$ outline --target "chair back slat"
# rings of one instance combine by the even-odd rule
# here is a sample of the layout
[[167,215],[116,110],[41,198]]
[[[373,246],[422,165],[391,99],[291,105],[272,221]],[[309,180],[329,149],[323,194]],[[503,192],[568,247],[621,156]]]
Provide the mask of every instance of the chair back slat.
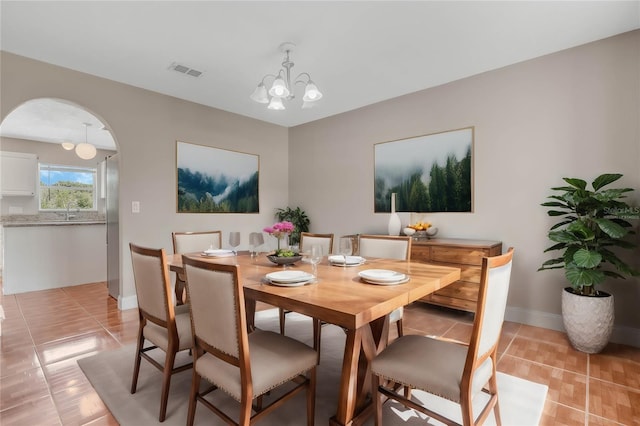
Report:
[[172,234],[174,250],[174,253],[179,254],[188,253],[201,252],[210,248],[217,249],[221,249],[222,235],[221,231],[204,231],[202,232],[173,232]]
[[166,255],[163,249],[152,249],[144,248],[130,244],[134,278],[138,305],[139,309],[151,316],[164,322],[168,320],[168,311],[170,308],[168,304],[170,288],[168,268],[166,262]]
[[243,294],[237,282],[237,267],[230,265],[217,265],[183,257],[187,282],[187,292],[191,306],[192,324],[194,336],[213,348],[235,358],[241,358],[241,330],[245,327],[243,306],[244,302]]
[[301,251],[310,249],[313,245],[320,245],[322,248],[322,252],[323,256],[332,254],[334,234],[318,234],[302,232],[300,240],[300,249]]
[[411,253],[411,237],[405,236],[393,236],[371,235],[360,235],[359,244],[359,255],[365,257],[373,257],[403,260],[409,260]]

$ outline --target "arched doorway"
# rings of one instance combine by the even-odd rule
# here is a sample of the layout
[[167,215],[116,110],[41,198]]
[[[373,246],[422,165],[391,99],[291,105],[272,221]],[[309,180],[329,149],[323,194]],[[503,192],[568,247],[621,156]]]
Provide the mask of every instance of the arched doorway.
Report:
[[[67,197],[66,220],[73,216],[74,220],[82,221],[87,218],[106,221],[106,247],[105,272],[111,294],[117,299],[119,292],[119,256],[118,237],[119,231],[118,208],[118,170],[116,141],[107,123],[96,114],[77,104],[63,99],[38,98],[24,102],[8,113],[0,125],[1,151],[36,153],[38,161],[38,182],[35,196],[6,199],[0,206],[1,213],[5,219],[20,216],[36,221],[56,220],[57,215],[64,214],[60,206],[61,196]],[[56,185],[63,174],[71,182],[76,177],[81,175],[80,171],[94,170],[93,200],[78,202],[78,191],[72,193]],[[45,188],[56,195],[53,201],[45,202],[41,193],[43,188],[42,177],[46,170],[48,178]],[[68,214],[72,204],[77,214]]]

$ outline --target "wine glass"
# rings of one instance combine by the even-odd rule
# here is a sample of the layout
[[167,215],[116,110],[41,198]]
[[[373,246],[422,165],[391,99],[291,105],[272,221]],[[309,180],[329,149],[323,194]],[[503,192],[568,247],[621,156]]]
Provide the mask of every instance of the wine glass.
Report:
[[341,237],[339,241],[338,252],[338,254],[342,255],[344,258],[344,262],[343,266],[346,267],[347,263],[347,256],[351,256],[353,248],[352,247],[352,241],[350,237]]
[[312,273],[317,281],[318,275],[317,270],[317,266],[322,259],[323,255],[322,245],[312,245],[309,254],[309,261],[312,266]]
[[262,233],[255,232],[251,232],[250,235],[251,257],[255,259],[257,256],[257,248],[263,244],[264,244],[264,238]]
[[234,256],[236,257],[236,263],[237,261],[237,252],[236,248],[240,245],[240,232],[230,232],[229,237],[229,244],[233,249]]

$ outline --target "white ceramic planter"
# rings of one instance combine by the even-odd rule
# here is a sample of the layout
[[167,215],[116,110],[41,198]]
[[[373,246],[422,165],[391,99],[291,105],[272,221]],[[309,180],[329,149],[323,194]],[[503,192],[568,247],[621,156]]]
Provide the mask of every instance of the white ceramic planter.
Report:
[[603,296],[582,296],[574,294],[566,288],[562,290],[562,313],[564,326],[571,344],[575,349],[587,353],[598,353],[607,345],[613,329],[614,317],[614,299],[612,295],[602,292]]

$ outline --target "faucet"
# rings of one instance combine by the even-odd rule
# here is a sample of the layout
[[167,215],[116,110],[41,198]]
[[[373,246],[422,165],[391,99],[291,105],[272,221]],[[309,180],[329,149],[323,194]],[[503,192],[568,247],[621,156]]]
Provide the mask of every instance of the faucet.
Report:
[[68,221],[72,218],[75,218],[76,216],[70,214],[70,209],[72,205],[76,205],[74,201],[69,201],[66,205],[66,211],[65,220]]

